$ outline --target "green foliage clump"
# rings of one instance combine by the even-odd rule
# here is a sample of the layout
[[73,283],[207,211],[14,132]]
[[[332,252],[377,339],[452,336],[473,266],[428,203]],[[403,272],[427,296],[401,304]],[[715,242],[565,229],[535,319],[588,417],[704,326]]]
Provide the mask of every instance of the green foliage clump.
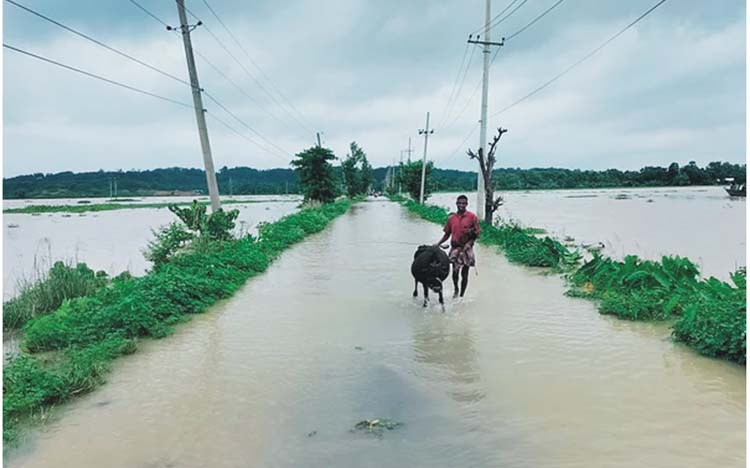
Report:
[[58,261],[52,267],[44,278],[35,283],[23,287],[19,295],[3,304],[3,322],[4,330],[18,329],[31,319],[51,312],[58,308],[67,299],[89,295],[105,285],[107,281],[106,274],[102,271],[96,273],[84,263],[80,263],[73,267]]
[[[413,200],[419,201],[420,199],[422,172],[423,161],[413,161],[401,165],[398,172],[397,179],[397,183],[400,183]],[[431,177],[434,166],[432,161],[428,161],[425,167],[425,177],[424,200],[426,201],[430,195],[437,187]]]
[[642,260],[635,256],[626,256],[622,262],[601,256],[597,254],[568,278],[574,287],[586,289],[592,299],[600,299],[599,309],[602,314],[613,314],[626,319],[667,319],[680,315],[698,286],[698,278],[699,272],[696,266],[686,258],[664,256],[660,262]]
[[[353,202],[348,199],[338,202],[304,210],[263,226],[258,239],[249,236],[236,240],[224,240],[209,228],[203,231],[207,240],[200,248],[178,252],[167,261],[157,266],[145,276],[135,278],[125,275],[115,278],[107,288],[99,288],[91,295],[67,300],[53,313],[32,319],[24,328],[21,347],[26,351],[7,365],[4,377],[4,437],[9,440],[16,436],[17,422],[24,417],[29,417],[50,405],[91,389],[102,382],[110,361],[120,355],[134,351],[136,339],[140,337],[163,337],[169,333],[174,325],[185,320],[190,314],[201,313],[218,300],[229,297],[251,277],[266,270],[269,264],[283,249],[324,228],[331,220],[347,211]],[[196,218],[185,216],[192,227],[208,226]],[[49,362],[39,357],[42,351],[59,359]]]
[[173,222],[157,231],[153,230],[152,232],[155,238],[149,242],[148,246],[144,252],[145,258],[156,266],[166,263],[172,257],[179,251],[184,248],[195,238],[194,234],[190,233],[184,226]]
[[239,214],[239,210],[233,210],[225,211],[221,209],[210,214],[206,214],[206,205],[199,204],[195,199],[190,207],[181,207],[177,205],[171,205],[167,208],[174,213],[185,224],[189,230],[196,232],[202,237],[212,240],[230,240],[232,237],[232,231],[235,226],[235,221]]
[[684,312],[674,325],[673,336],[698,350],[702,354],[714,357],[722,357],[741,364],[746,363],[746,273],[744,269],[736,271],[732,276],[733,286],[713,278],[705,281],[697,294],[693,295],[691,302],[685,306]]
[[329,161],[337,159],[330,149],[319,147],[312,147],[296,155],[296,159],[291,162],[294,167],[304,194],[305,201],[316,201],[324,203],[329,203],[334,201],[338,194],[338,187],[334,175],[333,167]]
[[341,167],[345,192],[351,199],[359,195],[364,195],[368,194],[373,182],[373,172],[365,153],[362,149],[355,141],[350,144],[350,152],[342,162]]

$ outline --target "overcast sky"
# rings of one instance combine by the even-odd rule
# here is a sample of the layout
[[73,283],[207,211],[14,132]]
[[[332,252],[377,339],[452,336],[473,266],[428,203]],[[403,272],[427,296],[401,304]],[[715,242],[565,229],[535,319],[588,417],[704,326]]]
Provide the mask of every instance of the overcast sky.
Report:
[[[417,134],[429,110],[435,133],[429,140],[428,156],[438,167],[474,170],[464,151],[479,144],[481,50],[465,46],[468,35],[483,25],[485,0],[284,0],[212,0],[208,1],[246,50],[240,49],[201,0],[186,0],[187,7],[206,24],[192,33],[195,50],[209,61],[196,57],[201,86],[278,149],[258,137],[209,99],[204,100],[215,166],[287,167],[292,155],[315,143],[314,131],[322,131],[323,144],[343,158],[351,141],[359,142],[376,168],[397,161],[411,136],[415,157],[421,157],[425,140]],[[745,162],[745,1],[669,0],[594,56],[526,101],[488,119],[490,128],[508,127],[497,153],[498,167],[639,168],[645,165],[714,161]],[[194,110],[110,85],[3,49],[4,177],[35,172],[147,169],[161,167],[203,167]],[[566,0],[500,49],[490,71],[489,114],[493,115],[570,66],[655,4],[656,0]],[[188,79],[182,40],[127,0],[73,1],[17,0],[23,4],[184,80]],[[3,35],[7,44],[185,103],[192,103],[189,87],[123,58],[4,2]],[[557,1],[529,0],[492,31],[493,39],[513,34]],[[145,7],[171,26],[179,23],[174,0],[138,0]],[[470,65],[456,101],[446,111],[462,58]],[[493,16],[507,6],[511,0],[493,0]],[[225,127],[212,114],[243,134],[244,139]],[[246,71],[222,47],[227,47]]]

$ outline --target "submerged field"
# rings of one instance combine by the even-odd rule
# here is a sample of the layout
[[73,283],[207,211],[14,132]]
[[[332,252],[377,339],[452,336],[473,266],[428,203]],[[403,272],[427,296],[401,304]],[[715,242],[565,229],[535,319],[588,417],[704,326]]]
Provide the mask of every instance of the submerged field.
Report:
[[[353,459],[365,466],[697,466],[745,466],[745,368],[727,361],[706,358],[671,339],[667,325],[621,320],[598,314],[595,303],[563,295],[568,287],[561,277],[509,262],[494,246],[478,246],[478,275],[472,274],[466,298],[448,303],[444,314],[434,302],[427,309],[411,297],[412,282],[408,267],[416,245],[437,241],[441,227],[418,218],[397,204],[381,200],[358,204],[321,232],[290,248],[263,274],[253,278],[233,296],[163,340],[141,343],[139,352],[119,360],[106,385],[60,408],[30,444],[9,455],[8,466],[269,466],[351,466]],[[360,421],[376,419],[397,421],[401,426],[380,435],[352,431]]]

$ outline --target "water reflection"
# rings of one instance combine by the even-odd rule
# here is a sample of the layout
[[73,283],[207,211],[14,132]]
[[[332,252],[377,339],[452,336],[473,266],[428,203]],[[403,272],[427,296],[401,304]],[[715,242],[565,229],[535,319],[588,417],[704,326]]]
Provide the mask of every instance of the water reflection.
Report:
[[446,381],[450,390],[450,396],[459,403],[476,403],[484,398],[474,342],[474,337],[467,322],[461,316],[453,315],[441,315],[431,314],[424,317],[416,327],[413,340],[414,361],[428,366],[428,374],[433,372],[437,375],[427,375],[429,378]]

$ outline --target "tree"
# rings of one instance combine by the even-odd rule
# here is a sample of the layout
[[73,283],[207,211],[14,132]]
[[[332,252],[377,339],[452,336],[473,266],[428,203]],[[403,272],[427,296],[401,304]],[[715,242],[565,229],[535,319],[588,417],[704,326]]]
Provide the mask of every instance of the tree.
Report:
[[[414,161],[403,164],[400,172],[397,178],[399,183],[401,183],[404,189],[415,201],[419,201],[421,188],[422,165],[422,161]],[[429,177],[433,168],[433,163],[428,160],[425,170],[425,183],[424,200],[427,200],[433,188],[433,183]]]
[[350,153],[342,162],[342,169],[344,189],[348,197],[352,198],[356,196],[359,185],[358,177],[359,177],[356,158]]
[[334,176],[333,168],[329,161],[337,159],[330,149],[321,147],[313,147],[297,154],[295,159],[290,163],[294,168],[299,180],[304,196],[305,201],[316,201],[327,203],[334,201],[338,193],[337,186]]
[[484,157],[483,148],[480,148],[476,154],[470,149],[467,152],[470,158],[478,160],[484,181],[485,195],[484,217],[486,222],[491,224],[494,213],[503,202],[501,195],[494,199],[494,187],[492,183],[492,173],[494,165],[496,161],[494,155],[497,148],[497,144],[502,136],[509,130],[498,126],[498,132],[492,141],[486,158]]
[[373,173],[372,168],[367,160],[366,156],[363,152],[362,155],[363,157],[359,180],[360,184],[360,193],[365,195],[369,193],[371,187],[373,182]]

